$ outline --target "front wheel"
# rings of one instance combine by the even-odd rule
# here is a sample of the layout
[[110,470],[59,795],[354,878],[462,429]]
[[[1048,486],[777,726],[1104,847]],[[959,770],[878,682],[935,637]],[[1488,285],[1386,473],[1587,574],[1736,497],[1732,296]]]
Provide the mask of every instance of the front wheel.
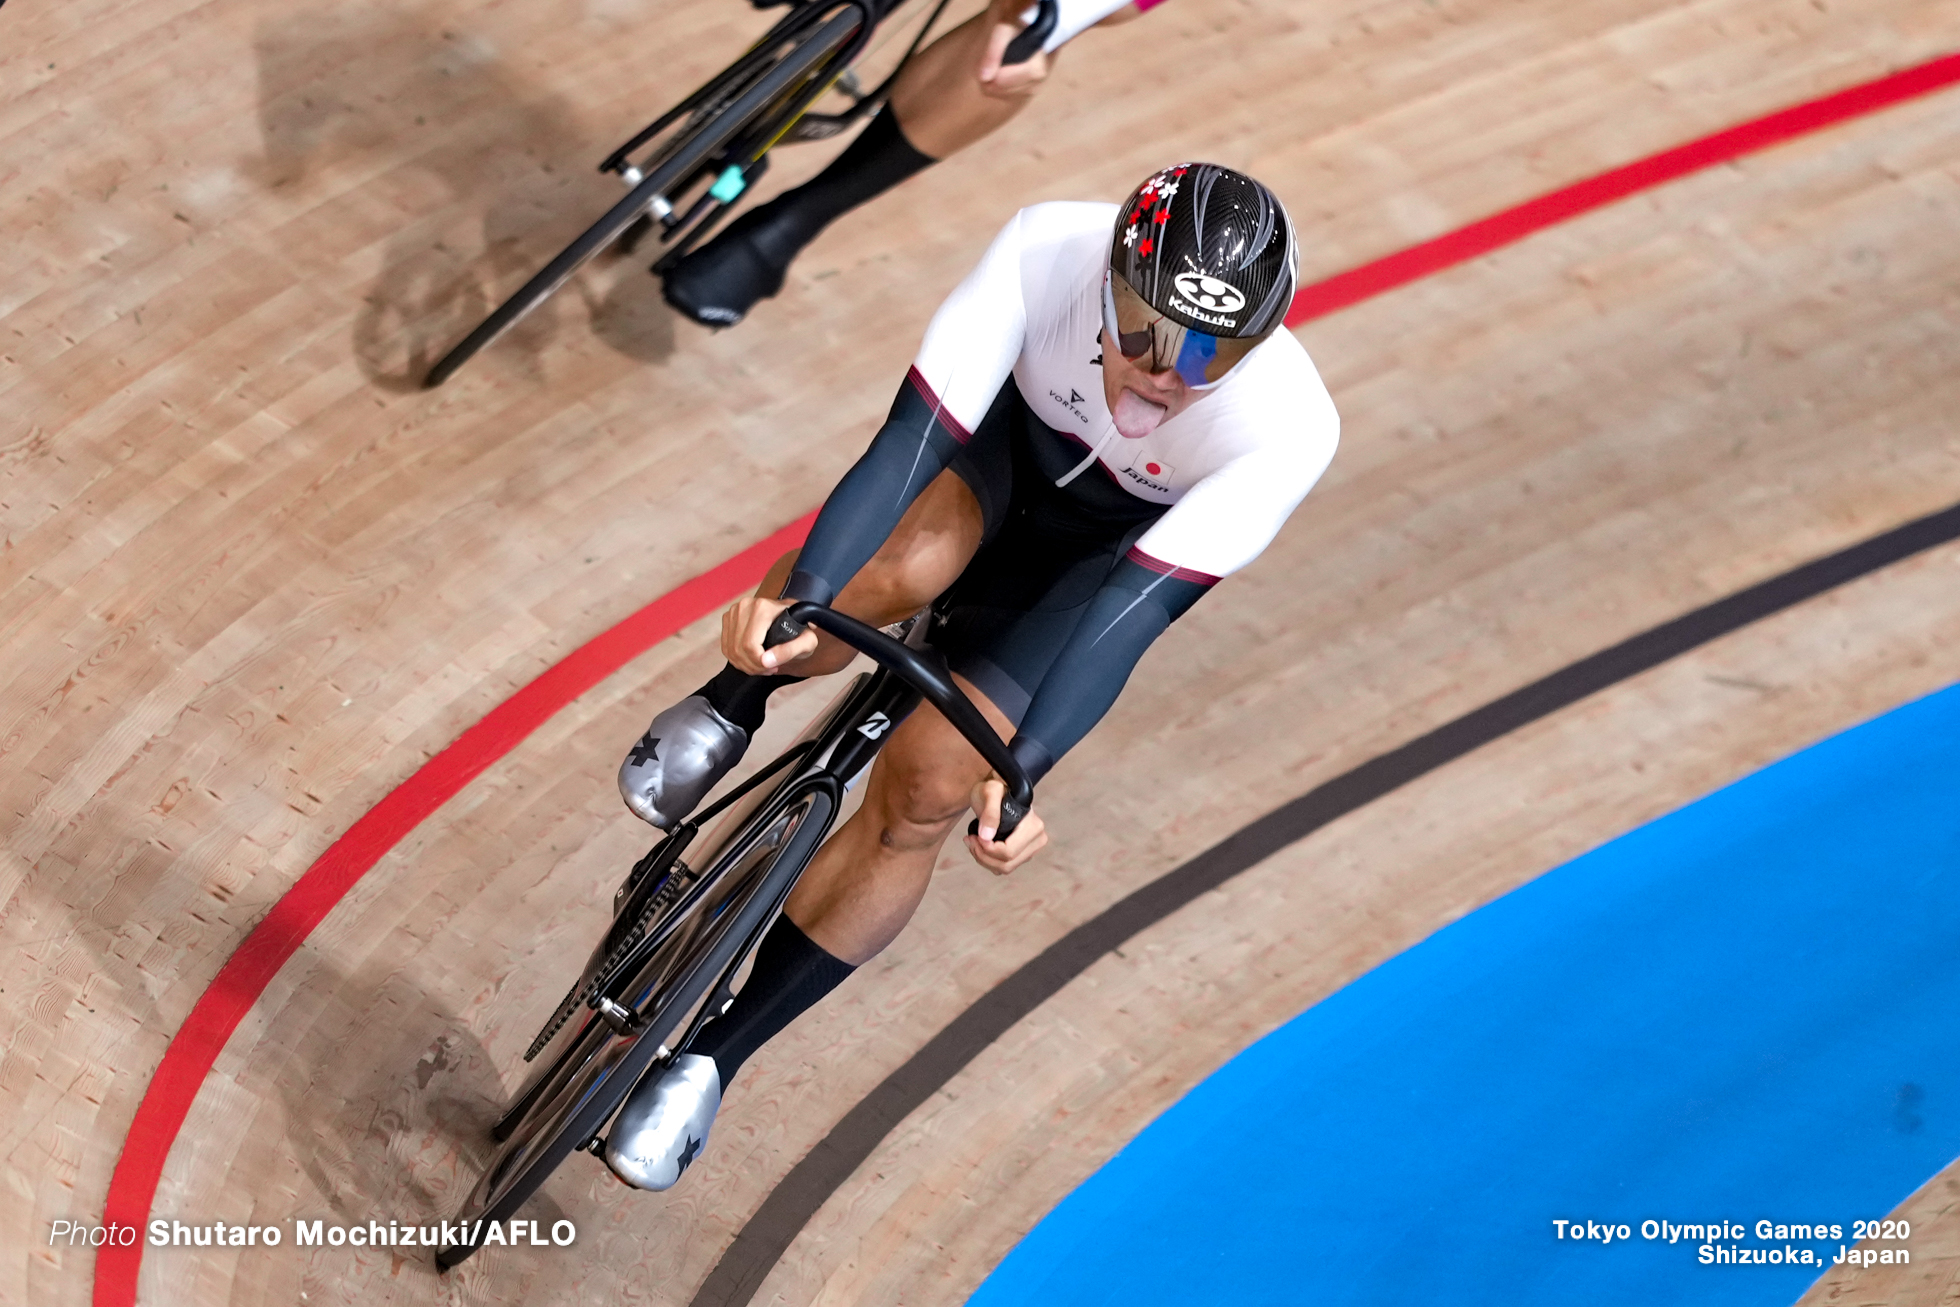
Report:
[[629,994],[634,1008],[647,1014],[644,1025],[631,1036],[614,1035],[602,1021],[590,1021],[574,1046],[585,1064],[559,1071],[560,1085],[548,1095],[537,1095],[477,1183],[458,1218],[465,1230],[464,1241],[438,1251],[437,1266],[445,1271],[459,1264],[481,1246],[486,1226],[508,1220],[570,1154],[591,1144],[665,1049],[663,1044],[709,993],[730,976],[790,890],[829,829],[837,807],[833,786],[817,785],[792,798],[736,838],[707,874],[718,876],[717,892],[704,896],[689,921],[646,963]]
[[424,387],[438,387],[481,349],[492,343],[563,285],[577,270],[620,237],[674,187],[687,183],[712,155],[774,103],[780,95],[846,44],[859,28],[861,11],[847,6],[827,21],[812,35],[789,48],[772,68],[757,78],[718,115],[712,115],[596,223],[587,229],[438,361],[425,378]]

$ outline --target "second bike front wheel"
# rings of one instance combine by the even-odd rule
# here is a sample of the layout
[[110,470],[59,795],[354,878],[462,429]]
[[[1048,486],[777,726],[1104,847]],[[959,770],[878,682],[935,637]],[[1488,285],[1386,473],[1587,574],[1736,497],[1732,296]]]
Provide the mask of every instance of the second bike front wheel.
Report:
[[724,111],[705,120],[685,145],[670,154],[623,198],[498,307],[433,366],[423,384],[428,388],[440,386],[472,357],[501,336],[563,285],[577,270],[620,237],[669,188],[681,183],[789,88],[848,42],[863,22],[863,10],[846,5],[729,104]]

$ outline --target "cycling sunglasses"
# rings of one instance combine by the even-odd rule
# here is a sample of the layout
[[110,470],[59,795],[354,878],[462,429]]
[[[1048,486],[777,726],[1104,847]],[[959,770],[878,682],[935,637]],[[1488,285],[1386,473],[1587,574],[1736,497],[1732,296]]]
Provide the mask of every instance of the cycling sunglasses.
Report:
[[1188,388],[1198,391],[1212,389],[1266,337],[1219,337],[1184,327],[1153,309],[1123,278],[1106,271],[1103,292],[1103,314],[1106,346],[1112,344],[1122,356],[1152,374],[1174,370]]

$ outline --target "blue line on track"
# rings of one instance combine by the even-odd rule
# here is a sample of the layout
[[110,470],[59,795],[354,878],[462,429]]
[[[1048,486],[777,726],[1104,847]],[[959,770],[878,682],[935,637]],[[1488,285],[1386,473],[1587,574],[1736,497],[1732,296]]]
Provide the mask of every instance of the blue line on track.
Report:
[[[1243,1052],[1163,1115],[1039,1224],[970,1300],[978,1307],[1191,1304],[1780,1305],[1797,1299],[1822,1266],[1700,1264],[1696,1241],[1643,1241],[1642,1221],[1839,1224],[1842,1240],[1732,1240],[1743,1248],[1805,1248],[1828,1260],[1857,1219],[1882,1217],[1960,1151],[1960,685],[1821,743],[1544,875],[1394,958]],[[1555,1239],[1553,1219],[1627,1223],[1633,1238],[1609,1245]]]

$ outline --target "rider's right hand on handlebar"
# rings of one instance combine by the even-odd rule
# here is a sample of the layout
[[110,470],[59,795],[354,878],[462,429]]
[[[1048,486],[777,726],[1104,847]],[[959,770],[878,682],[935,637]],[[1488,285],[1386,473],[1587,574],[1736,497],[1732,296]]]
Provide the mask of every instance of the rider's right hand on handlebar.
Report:
[[791,601],[749,596],[736,601],[723,613],[721,645],[724,656],[735,667],[751,675],[774,675],[818,648],[818,632],[807,628],[794,639],[767,649],[763,647],[764,638],[775,618],[791,606]]
[[990,774],[974,786],[969,802],[975,814],[977,829],[967,834],[964,840],[974,861],[997,876],[1009,875],[1047,845],[1045,825],[1038,813],[1029,809],[1006,841],[996,841],[994,837],[1001,820],[1001,805],[1006,793],[1006,786],[997,776]]

